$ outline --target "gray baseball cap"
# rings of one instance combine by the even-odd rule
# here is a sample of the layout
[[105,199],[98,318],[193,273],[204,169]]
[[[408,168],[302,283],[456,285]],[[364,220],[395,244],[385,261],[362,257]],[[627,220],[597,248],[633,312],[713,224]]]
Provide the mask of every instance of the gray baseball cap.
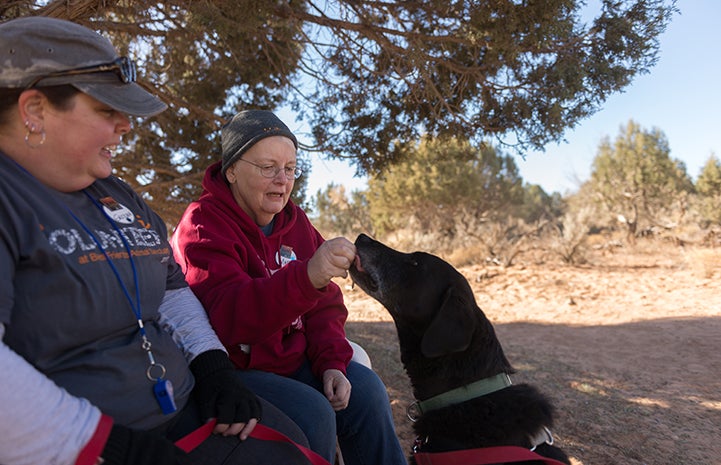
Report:
[[23,17],[0,24],[0,88],[24,88],[68,84],[121,112],[131,115],[145,117],[160,113],[167,108],[166,104],[135,82],[135,63],[126,57],[120,57],[108,39],[85,27],[69,21],[46,17]]

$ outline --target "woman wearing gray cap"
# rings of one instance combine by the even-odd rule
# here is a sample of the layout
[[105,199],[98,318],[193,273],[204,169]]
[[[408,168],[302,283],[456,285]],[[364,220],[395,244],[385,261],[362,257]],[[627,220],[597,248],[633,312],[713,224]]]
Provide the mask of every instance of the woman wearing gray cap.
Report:
[[344,325],[348,314],[341,291],[331,278],[345,277],[355,257],[355,244],[342,237],[324,240],[301,209],[289,199],[296,179],[300,174],[296,156],[297,140],[287,126],[270,111],[248,110],[237,114],[221,129],[222,159],[206,170],[201,197],[187,208],[171,240],[177,261],[186,273],[186,279],[209,313],[210,321],[248,385],[286,413],[302,428],[314,450],[329,460],[333,458],[337,435],[344,462],[350,465],[370,464],[395,465],[407,463],[396,436],[386,388],[374,371],[352,360],[353,350],[345,336]]
[[[54,464],[61,465],[109,465],[306,463],[297,449],[248,438],[260,419],[303,443],[303,433],[273,406],[259,399],[242,384],[198,301],[190,290],[167,242],[164,223],[129,186],[112,175],[111,159],[123,136],[132,129],[127,115],[152,116],[164,110],[167,105],[135,83],[135,64],[126,57],[119,57],[107,38],[72,22],[30,16],[0,24],[0,372],[0,462],[4,465]],[[188,455],[171,442],[200,427],[211,417],[216,419],[215,431]]]

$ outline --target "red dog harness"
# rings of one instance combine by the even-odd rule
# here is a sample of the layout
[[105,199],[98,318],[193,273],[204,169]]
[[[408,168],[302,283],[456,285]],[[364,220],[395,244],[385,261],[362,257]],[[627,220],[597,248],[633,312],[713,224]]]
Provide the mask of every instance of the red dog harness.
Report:
[[418,465],[486,465],[504,463],[513,463],[532,460],[540,461],[548,465],[565,465],[564,463],[550,458],[544,457],[526,448],[515,446],[499,446],[495,447],[480,448],[436,453],[423,453],[419,452],[414,454],[414,459]]

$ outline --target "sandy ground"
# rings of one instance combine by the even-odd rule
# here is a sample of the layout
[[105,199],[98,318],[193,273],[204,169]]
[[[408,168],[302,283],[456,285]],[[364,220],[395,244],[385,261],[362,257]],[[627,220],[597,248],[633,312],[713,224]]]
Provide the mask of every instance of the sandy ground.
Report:
[[[518,371],[513,381],[533,383],[551,397],[558,411],[554,433],[557,443],[571,455],[574,465],[651,464],[696,465],[721,464],[721,249],[692,249],[659,243],[628,249],[597,251],[583,267],[558,264],[521,264],[508,268],[489,266],[470,266],[459,268],[473,286],[479,306],[494,324],[507,356]],[[347,334],[368,350],[374,367],[388,387],[399,438],[409,452],[414,438],[405,410],[413,398],[400,361],[393,322],[382,307],[348,282],[341,282],[350,314]]]

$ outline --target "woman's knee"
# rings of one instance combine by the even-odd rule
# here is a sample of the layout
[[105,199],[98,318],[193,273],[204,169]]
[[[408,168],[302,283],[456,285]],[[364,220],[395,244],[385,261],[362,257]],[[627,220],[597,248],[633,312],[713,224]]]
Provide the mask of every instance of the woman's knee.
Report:
[[347,371],[348,378],[352,386],[351,401],[354,394],[368,405],[375,405],[376,402],[387,403],[389,402],[386,386],[377,374],[372,370],[363,365],[351,362]]
[[295,442],[307,447],[309,444],[305,435],[301,429],[291,418],[287,416],[278,408],[266,400],[259,397],[262,409],[261,422],[266,426],[282,433]]

